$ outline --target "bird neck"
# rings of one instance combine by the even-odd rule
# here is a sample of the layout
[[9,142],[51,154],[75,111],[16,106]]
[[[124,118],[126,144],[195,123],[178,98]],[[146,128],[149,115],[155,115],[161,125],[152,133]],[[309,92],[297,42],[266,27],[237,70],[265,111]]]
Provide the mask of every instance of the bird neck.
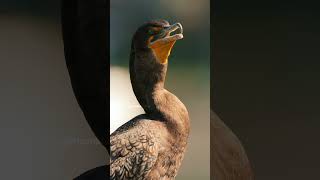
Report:
[[176,137],[183,138],[182,140],[187,138],[189,133],[190,125],[188,112],[184,104],[173,94],[160,85],[155,87],[146,93],[146,100],[148,106],[149,106],[147,114],[149,115],[151,119],[159,119],[165,122],[170,130],[170,133]]
[[183,103],[179,100],[176,96],[165,89],[164,84],[167,69],[167,65],[159,64],[145,64],[152,62],[152,58],[154,58],[150,52],[136,54],[132,50],[130,61],[130,77],[134,93],[138,101],[150,119],[160,120],[166,122],[172,133],[179,136],[183,135],[184,136],[188,134],[190,125],[189,122],[189,118],[187,110]]
[[166,76],[167,65],[152,63],[154,62],[153,58],[155,58],[150,50],[147,49],[143,50],[141,49],[137,50],[132,46],[131,50],[130,59],[130,78],[133,90],[136,97],[139,103],[145,111],[147,113],[151,112],[154,108],[150,102],[150,94],[152,94],[154,90],[159,89],[163,89],[164,87],[165,76]]

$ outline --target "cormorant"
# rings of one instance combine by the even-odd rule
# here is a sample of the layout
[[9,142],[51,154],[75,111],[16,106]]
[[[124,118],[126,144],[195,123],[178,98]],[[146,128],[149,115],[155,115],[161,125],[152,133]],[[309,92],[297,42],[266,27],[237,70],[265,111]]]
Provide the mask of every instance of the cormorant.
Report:
[[211,164],[211,178],[214,180],[253,180],[254,176],[248,158],[244,149],[239,140],[236,136],[223,122],[216,114],[216,113],[211,110],[210,116],[211,122],[211,129],[210,127],[211,132],[210,143],[211,161],[210,166]]
[[[170,52],[177,39],[183,39],[182,30],[182,25],[178,23],[171,25],[166,20],[156,20],[145,23],[137,30],[133,37],[131,48],[130,61],[130,73],[131,83],[136,97],[141,106],[145,110],[145,114],[140,115],[132,119],[112,133],[110,138],[111,152],[110,179],[114,179],[118,180],[123,179],[158,180],[173,180],[177,174],[186,149],[190,126],[188,111],[182,102],[176,96],[165,89],[164,84]],[[180,33],[169,35],[179,29]]]

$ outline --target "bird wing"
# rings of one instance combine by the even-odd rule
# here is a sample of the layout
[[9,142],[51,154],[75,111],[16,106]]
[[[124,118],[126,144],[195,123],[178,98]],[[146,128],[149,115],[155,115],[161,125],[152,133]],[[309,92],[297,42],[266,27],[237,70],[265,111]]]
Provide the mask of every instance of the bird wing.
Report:
[[213,179],[226,180],[224,179],[231,180],[253,180],[254,178],[248,158],[244,149],[240,141],[235,135],[223,122],[212,110],[211,113],[211,141],[210,145],[211,155],[211,175]]
[[109,95],[107,79],[108,75],[107,70],[107,60],[109,48],[108,47],[108,34],[107,21],[108,19],[106,1],[102,0],[89,1],[85,0],[63,0],[61,12],[63,39],[66,63],[69,73],[73,90],[77,100],[90,126],[99,140],[100,140],[105,147],[109,149],[107,145],[107,120],[109,117],[107,111],[109,103],[107,99]]
[[158,154],[158,145],[153,134],[146,131],[146,129],[138,125],[130,128],[128,131],[118,132],[117,131],[113,134],[112,134],[110,139],[111,151],[110,179],[114,180],[129,179],[143,179],[150,171],[153,166],[157,160]]

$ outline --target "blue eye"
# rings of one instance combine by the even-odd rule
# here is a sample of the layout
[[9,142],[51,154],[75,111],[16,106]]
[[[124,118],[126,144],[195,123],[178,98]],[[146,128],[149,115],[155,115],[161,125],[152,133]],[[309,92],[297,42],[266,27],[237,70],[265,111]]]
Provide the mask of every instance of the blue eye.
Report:
[[148,32],[148,34],[152,35],[154,33],[153,30],[149,29]]

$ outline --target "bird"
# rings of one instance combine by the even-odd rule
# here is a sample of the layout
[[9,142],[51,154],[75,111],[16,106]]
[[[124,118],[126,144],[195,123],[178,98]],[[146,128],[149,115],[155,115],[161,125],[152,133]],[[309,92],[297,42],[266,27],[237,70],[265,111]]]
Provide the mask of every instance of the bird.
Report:
[[237,137],[225,124],[212,109],[210,115],[210,141],[211,173],[210,175],[212,180],[254,180],[254,175],[251,166],[246,153],[240,141]]
[[[174,180],[177,175],[186,151],[190,129],[190,124],[189,115],[186,107],[177,97],[166,89],[164,85],[168,63],[168,58],[173,47],[176,41],[183,38],[183,29],[181,24],[177,23],[170,25],[168,21],[161,19],[147,22],[137,29],[132,38],[129,66],[130,78],[134,93],[139,103],[145,111],[145,114],[138,115],[121,126],[110,135],[110,147],[111,151],[110,158],[110,179],[117,180],[135,179],[140,180]],[[180,33],[176,33],[179,29]]]

